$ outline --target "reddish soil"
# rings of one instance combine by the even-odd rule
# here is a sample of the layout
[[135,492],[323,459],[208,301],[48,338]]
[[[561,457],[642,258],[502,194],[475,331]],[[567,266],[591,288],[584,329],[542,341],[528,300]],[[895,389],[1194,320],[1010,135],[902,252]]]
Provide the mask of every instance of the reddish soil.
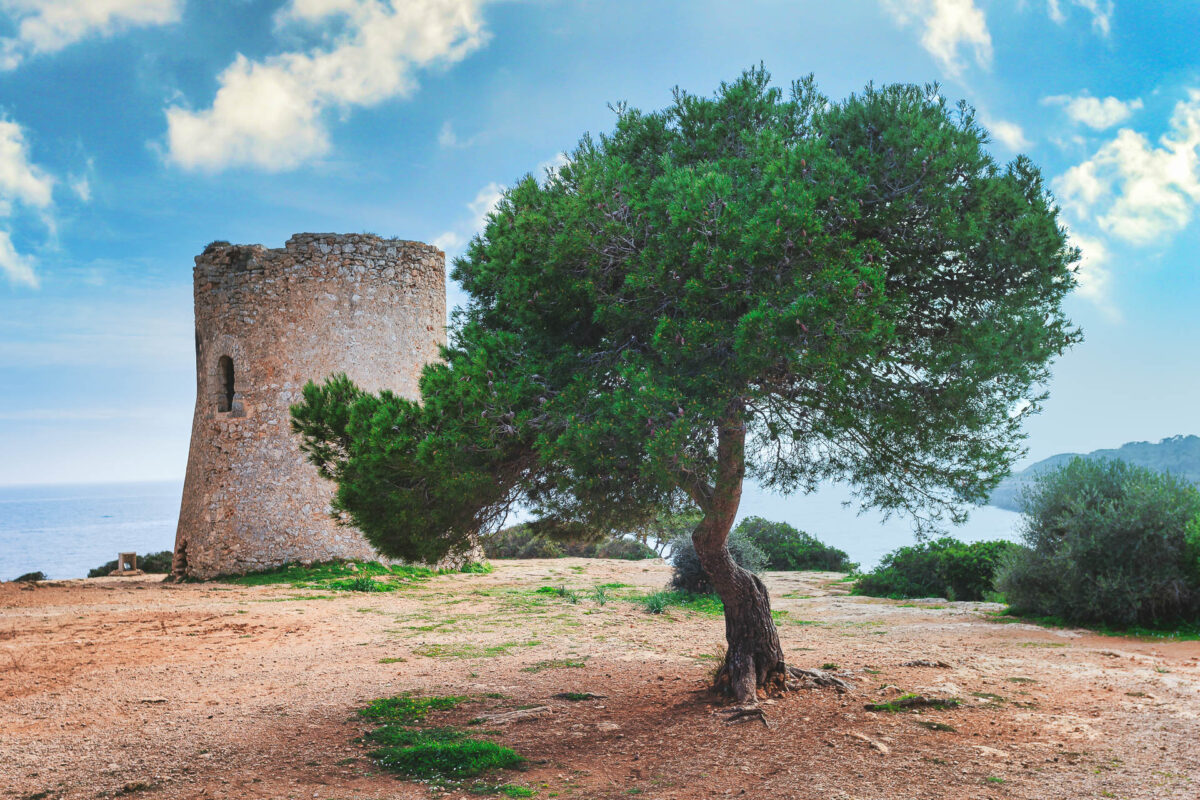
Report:
[[[469,695],[477,699],[430,721],[464,726],[474,717],[532,706],[548,708],[507,724],[489,723],[495,738],[530,759],[529,769],[492,776],[492,781],[530,786],[539,798],[906,798],[1197,798],[1200,792],[1200,642],[1145,641],[991,621],[996,605],[926,601],[910,603],[847,597],[832,573],[771,574],[768,579],[790,663],[808,668],[834,662],[856,691],[805,690],[766,700],[769,728],[757,721],[729,724],[705,687],[724,634],[720,618],[677,609],[653,616],[632,601],[611,598],[602,606],[589,593],[596,584],[622,582],[646,591],[662,587],[669,573],[663,564],[569,559],[498,563],[491,575],[447,575],[388,594],[320,593],[283,586],[169,585],[146,578],[116,578],[0,588],[0,798],[425,798],[433,790],[378,771],[355,739],[369,728],[353,712],[373,699],[405,692]],[[964,700],[960,708],[918,713],[867,712],[863,705],[912,691]],[[580,602],[530,592],[543,585],[574,587]],[[590,692],[602,697],[578,703],[555,698],[561,692]],[[902,665],[917,660],[947,662],[947,667]],[[931,721],[954,730],[930,730]]]

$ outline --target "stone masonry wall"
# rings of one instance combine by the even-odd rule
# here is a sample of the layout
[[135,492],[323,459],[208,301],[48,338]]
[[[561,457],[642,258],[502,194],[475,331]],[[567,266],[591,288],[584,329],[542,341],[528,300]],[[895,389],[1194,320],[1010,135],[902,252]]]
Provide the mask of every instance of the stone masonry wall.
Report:
[[[294,561],[315,561],[336,558],[376,558],[376,554],[356,530],[336,525],[327,514],[333,489],[304,458],[290,429],[289,406],[300,399],[303,384],[342,371],[368,392],[387,388],[410,398],[417,397],[421,366],[437,357],[446,326],[444,253],[420,242],[382,239],[372,235],[296,234],[281,249],[213,243],[194,261],[197,373],[197,399],[176,543],[176,569],[196,578],[258,570]],[[232,394],[226,383],[232,361]]]

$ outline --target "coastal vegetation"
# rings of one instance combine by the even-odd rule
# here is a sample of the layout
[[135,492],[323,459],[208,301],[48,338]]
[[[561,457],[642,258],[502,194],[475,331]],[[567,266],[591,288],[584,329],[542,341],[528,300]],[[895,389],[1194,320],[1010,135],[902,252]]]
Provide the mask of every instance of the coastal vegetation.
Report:
[[[168,550],[158,552],[151,553],[138,557],[137,567],[147,574],[166,574],[172,572],[173,552]],[[115,559],[89,571],[87,577],[91,578],[108,576],[118,567]]]
[[994,584],[996,573],[1005,558],[1021,546],[1005,540],[964,543],[952,537],[943,537],[899,548],[885,555],[877,567],[856,578],[851,594],[899,599],[936,597],[962,601],[996,600]]
[[997,577],[997,586],[1017,614],[1054,617],[1070,623],[1160,627],[1200,621],[1200,490],[1186,480],[1123,461],[1078,458],[1040,475],[1025,496],[1024,548],[1015,551]]
[[470,299],[453,320],[449,347],[421,374],[421,401],[364,392],[342,375],[306,387],[292,417],[307,456],[336,487],[335,508],[386,556],[430,563],[470,549],[480,532],[495,529],[517,505],[533,512],[537,532],[602,536],[636,529],[667,509],[700,512],[692,538],[699,561],[724,606],[727,649],[713,686],[734,696],[736,714],[757,712],[758,691],[784,688],[801,673],[787,664],[763,581],[735,562],[727,547],[747,475],[774,492],[803,491],[825,480],[848,483],[864,505],[913,515],[923,527],[958,517],[985,499],[1021,451],[1023,421],[1038,409],[1051,360],[1080,338],[1060,309],[1079,261],[1037,168],[1023,156],[1002,167],[987,152],[988,135],[967,105],[952,106],[934,86],[872,86],[839,102],[827,99],[808,78],[781,92],[763,69],[751,69],[707,98],[677,91],[672,106],[652,113],[619,104],[612,132],[583,139],[558,170],[515,182],[452,271]]

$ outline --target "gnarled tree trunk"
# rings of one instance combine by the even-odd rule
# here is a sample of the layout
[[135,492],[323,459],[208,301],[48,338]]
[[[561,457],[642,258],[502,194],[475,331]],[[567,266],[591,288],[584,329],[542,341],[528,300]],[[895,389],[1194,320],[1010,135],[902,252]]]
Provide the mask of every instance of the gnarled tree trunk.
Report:
[[705,515],[692,537],[702,567],[723,602],[726,625],[727,651],[725,661],[717,677],[715,688],[729,690],[741,706],[754,706],[757,701],[757,688],[768,689],[784,685],[788,674],[777,630],[771,616],[768,592],[760,579],[734,562],[726,545],[739,505],[745,471],[744,449],[745,426],[739,416],[723,423],[719,430],[718,451],[718,472],[715,486],[691,490]]

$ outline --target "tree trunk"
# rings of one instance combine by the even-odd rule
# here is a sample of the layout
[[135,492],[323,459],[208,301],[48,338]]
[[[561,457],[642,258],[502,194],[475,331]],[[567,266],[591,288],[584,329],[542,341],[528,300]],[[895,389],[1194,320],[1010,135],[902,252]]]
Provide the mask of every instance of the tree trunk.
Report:
[[784,686],[788,673],[777,630],[771,616],[768,592],[760,579],[734,562],[726,545],[739,505],[745,470],[744,450],[745,426],[739,416],[723,423],[719,430],[717,479],[714,486],[692,491],[705,515],[692,537],[700,562],[713,586],[723,601],[726,626],[727,649],[725,661],[716,679],[715,688],[730,691],[741,706],[754,706],[757,702],[757,690]]

